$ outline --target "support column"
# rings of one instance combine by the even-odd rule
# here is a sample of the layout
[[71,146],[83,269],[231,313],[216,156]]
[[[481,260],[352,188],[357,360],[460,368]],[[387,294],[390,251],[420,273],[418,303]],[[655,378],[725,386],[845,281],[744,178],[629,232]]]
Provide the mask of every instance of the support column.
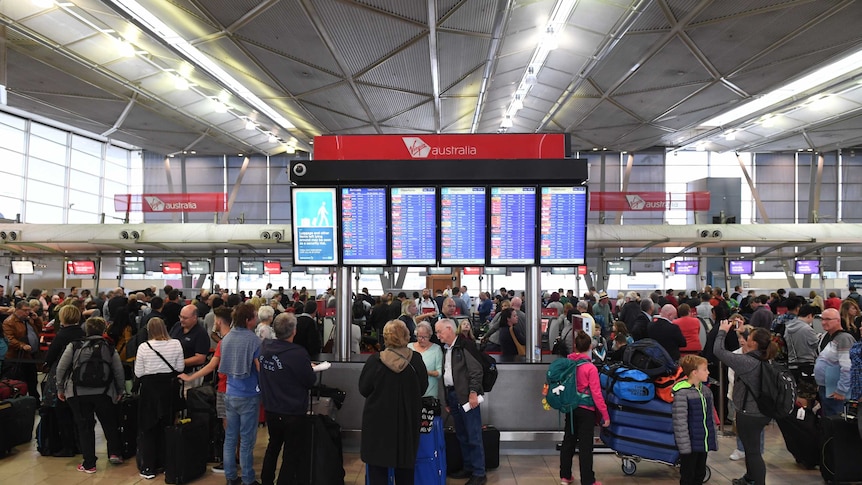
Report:
[[335,354],[334,360],[342,362],[350,360],[350,350],[352,326],[352,282],[351,267],[339,266],[337,269],[337,283],[335,286],[337,306],[335,323],[337,326],[335,344],[334,348]]
[[7,104],[7,92],[6,90],[8,85],[7,80],[7,47],[6,43],[7,33],[5,26],[0,25],[0,105],[3,105]]
[[527,362],[541,362],[541,275],[539,266],[530,266],[526,268],[526,284],[525,293],[527,300],[527,308],[529,311],[526,315],[526,330],[525,328],[526,339],[525,346],[527,350],[525,358]]

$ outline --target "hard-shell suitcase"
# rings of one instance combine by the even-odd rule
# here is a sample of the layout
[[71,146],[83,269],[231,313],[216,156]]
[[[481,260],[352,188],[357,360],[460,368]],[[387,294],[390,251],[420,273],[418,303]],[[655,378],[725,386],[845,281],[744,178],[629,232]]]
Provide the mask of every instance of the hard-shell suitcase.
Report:
[[33,396],[24,396],[0,402],[0,456],[4,456],[10,452],[13,447],[30,442],[33,438],[33,433],[36,413],[40,402]]
[[122,455],[123,459],[128,459],[137,454],[138,414],[138,407],[139,397],[132,395],[126,395],[119,401],[118,410],[119,415],[118,417],[119,431],[122,448]]
[[414,484],[419,485],[446,485],[447,470],[445,441],[442,418],[436,415],[433,419],[430,433],[420,433],[419,445],[414,472]]
[[846,421],[840,416],[829,416],[821,419],[821,464],[820,469],[823,479],[828,483],[857,482],[862,480],[862,462],[859,458],[862,454],[862,440],[860,436],[857,423],[853,421]]
[[630,455],[675,465],[679,458],[679,452],[676,446],[673,432],[668,433],[616,424],[611,419],[611,426],[607,428],[602,428],[600,436],[603,442],[614,451],[624,455]]
[[804,419],[800,420],[797,417],[800,407],[789,416],[776,421],[784,438],[787,450],[793,455],[796,462],[810,469],[820,464],[820,434],[818,418],[810,409],[804,409]]
[[614,394],[608,393],[605,397],[611,423],[615,423],[620,425],[648,429],[673,434],[672,405],[657,398],[646,402],[632,402],[621,399]]
[[203,475],[206,471],[208,450],[206,446],[201,446],[201,443],[206,443],[209,435],[209,424],[207,420],[201,419],[183,419],[178,424],[165,428],[165,460],[164,467],[165,483],[174,484],[180,484],[187,483]]
[[313,485],[344,485],[345,471],[344,473],[341,434],[341,427],[330,416],[313,414],[306,417],[309,421],[308,427],[310,434],[308,463],[307,480],[303,479],[303,483],[309,483]]
[[[500,431],[491,425],[487,425],[482,428],[483,445],[485,458],[485,466],[486,470],[495,469],[499,467],[500,445]],[[453,473],[459,471],[464,468],[463,459],[461,448],[453,427],[447,427],[444,432],[447,473]]]

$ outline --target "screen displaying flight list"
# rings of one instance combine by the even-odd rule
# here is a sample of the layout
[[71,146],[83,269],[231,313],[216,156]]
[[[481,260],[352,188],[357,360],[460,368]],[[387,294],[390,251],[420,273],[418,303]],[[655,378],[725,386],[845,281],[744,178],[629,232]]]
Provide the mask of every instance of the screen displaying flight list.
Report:
[[491,253],[490,264],[495,265],[530,265],[535,264],[535,231],[536,187],[491,187]]
[[585,263],[586,226],[587,204],[587,188],[580,186],[571,186],[567,187],[541,187],[540,245],[540,264],[545,265],[579,265]]
[[384,266],[387,262],[387,237],[386,188],[342,188],[341,204],[342,208],[342,260],[345,265],[377,265]]
[[436,201],[436,187],[423,187],[419,188],[391,188],[392,245],[392,265],[431,265],[436,264],[437,252],[436,216],[437,212]]
[[442,187],[441,192],[441,264],[446,265],[476,264],[481,265],[485,264],[486,187]]

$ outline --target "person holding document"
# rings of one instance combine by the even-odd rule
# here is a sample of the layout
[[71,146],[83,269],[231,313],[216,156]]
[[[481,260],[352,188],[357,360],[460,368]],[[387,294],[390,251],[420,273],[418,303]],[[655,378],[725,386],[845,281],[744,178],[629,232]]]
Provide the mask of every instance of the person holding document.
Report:
[[482,386],[483,370],[475,343],[458,335],[455,322],[447,317],[437,322],[435,328],[437,337],[444,345],[443,383],[445,387],[445,395],[447,410],[454,419],[456,435],[459,441],[463,457],[464,469],[450,476],[454,478],[469,478],[467,485],[484,485],[487,481],[485,470],[485,460],[482,436],[482,426],[480,404],[483,400],[484,391]]

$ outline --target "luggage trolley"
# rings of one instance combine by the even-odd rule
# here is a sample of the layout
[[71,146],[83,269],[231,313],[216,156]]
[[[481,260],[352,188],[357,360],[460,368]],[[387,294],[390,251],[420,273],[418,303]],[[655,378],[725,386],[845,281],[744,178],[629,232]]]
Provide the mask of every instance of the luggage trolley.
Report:
[[[631,476],[635,474],[637,470],[637,464],[641,461],[645,461],[657,463],[675,467],[679,467],[677,463],[671,463],[660,460],[646,458],[634,455],[629,455],[615,451],[615,455],[622,460],[621,465],[621,469],[624,475]],[[706,467],[706,473],[703,482],[704,483],[708,482],[711,477],[711,469],[708,464]]]

